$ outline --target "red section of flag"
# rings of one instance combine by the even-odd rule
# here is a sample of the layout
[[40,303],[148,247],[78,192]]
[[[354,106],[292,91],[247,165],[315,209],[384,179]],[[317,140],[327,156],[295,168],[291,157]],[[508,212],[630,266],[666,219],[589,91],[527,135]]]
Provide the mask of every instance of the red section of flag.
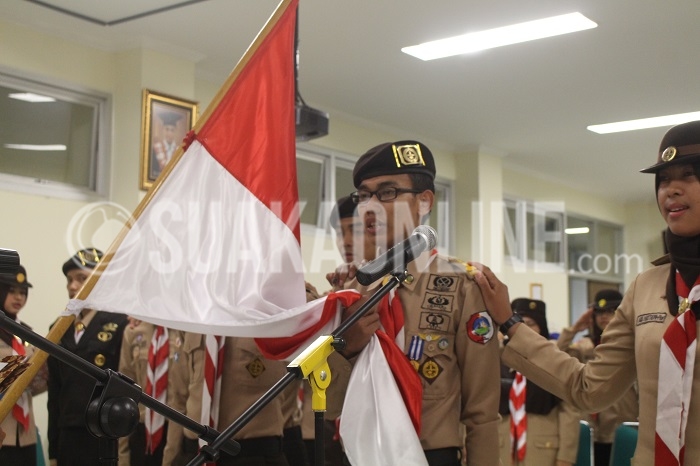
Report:
[[[297,197],[294,101],[295,97],[294,62],[294,40],[297,0],[290,3],[283,15],[266,37],[199,132],[197,138],[214,158],[293,230],[299,242],[299,221]],[[279,121],[288,122],[281,127]]]

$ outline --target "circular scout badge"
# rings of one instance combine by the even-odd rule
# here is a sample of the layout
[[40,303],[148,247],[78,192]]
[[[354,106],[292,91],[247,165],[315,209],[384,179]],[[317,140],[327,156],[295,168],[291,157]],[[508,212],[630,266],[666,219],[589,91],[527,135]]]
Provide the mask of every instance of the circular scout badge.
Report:
[[473,341],[477,343],[484,344],[488,343],[492,338],[494,334],[494,327],[492,319],[486,311],[484,311],[474,314],[473,314],[466,325],[467,336]]

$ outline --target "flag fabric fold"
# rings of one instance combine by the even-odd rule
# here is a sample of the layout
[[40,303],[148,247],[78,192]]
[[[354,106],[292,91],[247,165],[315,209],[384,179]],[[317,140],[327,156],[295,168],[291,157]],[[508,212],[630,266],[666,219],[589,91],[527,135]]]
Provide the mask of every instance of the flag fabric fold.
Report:
[[340,419],[340,434],[350,463],[356,465],[386,465],[427,466],[427,461],[411,419],[407,412],[391,370],[383,355],[379,338],[376,334],[358,357],[351,375],[343,408],[343,414]]

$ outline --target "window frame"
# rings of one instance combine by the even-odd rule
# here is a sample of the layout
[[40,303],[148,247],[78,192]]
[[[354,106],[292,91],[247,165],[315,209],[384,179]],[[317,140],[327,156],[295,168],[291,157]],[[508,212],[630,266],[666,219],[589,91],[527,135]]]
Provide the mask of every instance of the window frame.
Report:
[[62,182],[5,173],[0,173],[0,190],[19,192],[69,200],[92,201],[109,198],[110,189],[110,178],[112,115],[112,99],[109,94],[66,82],[0,66],[0,85],[11,87],[28,92],[33,92],[50,96],[65,102],[90,106],[94,108],[92,151],[90,159],[91,165],[88,186],[81,186]]

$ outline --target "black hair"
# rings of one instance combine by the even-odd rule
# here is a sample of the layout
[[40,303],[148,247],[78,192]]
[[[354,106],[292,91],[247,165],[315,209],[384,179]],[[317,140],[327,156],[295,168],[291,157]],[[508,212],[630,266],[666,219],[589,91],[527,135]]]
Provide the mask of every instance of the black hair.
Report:
[[422,173],[408,173],[409,177],[411,181],[413,189],[422,191],[429,190],[435,193],[434,179],[430,176],[426,174]]

